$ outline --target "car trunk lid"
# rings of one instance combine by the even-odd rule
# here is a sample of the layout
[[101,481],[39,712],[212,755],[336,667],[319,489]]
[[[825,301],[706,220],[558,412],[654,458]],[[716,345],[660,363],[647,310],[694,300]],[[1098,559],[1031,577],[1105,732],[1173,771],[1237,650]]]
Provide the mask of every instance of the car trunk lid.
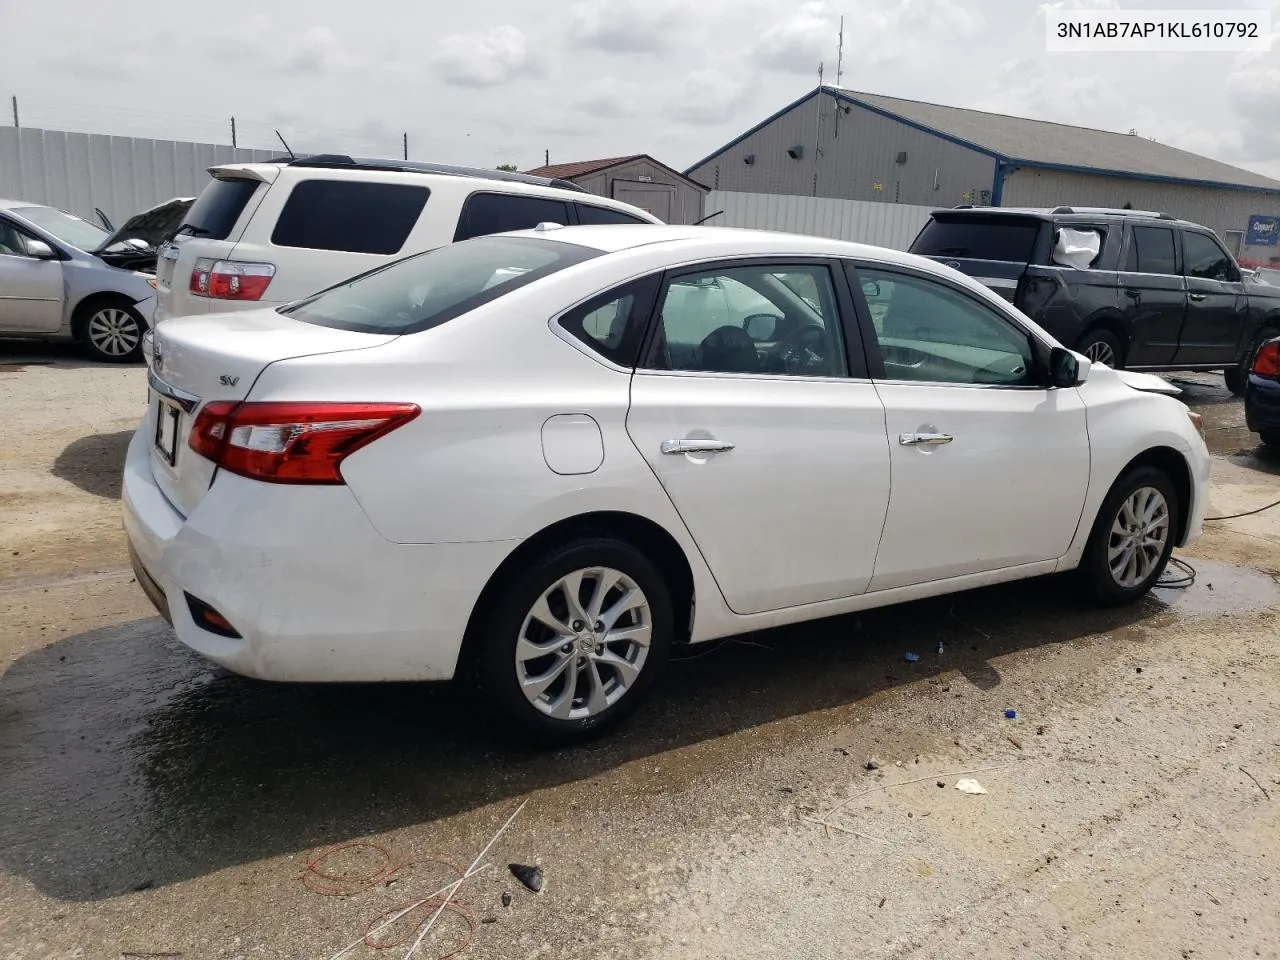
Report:
[[180,318],[156,327],[150,349],[147,427],[151,443],[152,470],[159,487],[178,511],[187,516],[207,491],[216,471],[216,465],[190,448],[187,441],[199,411],[212,400],[244,400],[263,369],[277,361],[379,346],[396,338],[392,335],[356,332],[300,322],[271,310],[257,310],[249,312]]

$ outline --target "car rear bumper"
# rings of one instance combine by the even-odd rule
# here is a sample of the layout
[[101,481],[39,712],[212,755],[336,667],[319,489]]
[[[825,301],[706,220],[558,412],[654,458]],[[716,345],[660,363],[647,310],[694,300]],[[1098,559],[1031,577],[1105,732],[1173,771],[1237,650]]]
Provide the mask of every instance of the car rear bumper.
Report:
[[1280,381],[1273,379],[1251,375],[1246,387],[1245,398],[1245,411],[1247,428],[1253,432],[1280,433]]
[[[465,630],[475,601],[489,578],[514,545],[508,542],[413,545],[394,545],[376,533],[346,486],[277,486],[222,472],[188,518],[178,513],[156,485],[151,472],[149,435],[144,426],[134,435],[126,460],[123,493],[124,525],[140,585],[172,625],[179,640],[198,653],[236,673],[265,680],[311,682],[446,680],[454,675]],[[241,636],[222,636],[196,623],[192,599],[216,610]]]

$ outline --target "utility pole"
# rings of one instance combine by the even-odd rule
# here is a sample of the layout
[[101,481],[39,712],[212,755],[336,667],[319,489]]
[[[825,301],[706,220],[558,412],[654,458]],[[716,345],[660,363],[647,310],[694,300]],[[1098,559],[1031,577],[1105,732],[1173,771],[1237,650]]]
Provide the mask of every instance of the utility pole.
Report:
[[11,97],[12,106],[13,122],[15,128],[20,128],[18,101],[16,95]]
[[[838,50],[836,84],[837,89],[841,88],[842,82],[843,47],[843,31],[844,17],[841,15],[838,39]],[[838,138],[841,112],[840,103],[837,98],[833,98],[836,106],[834,122],[833,138]]]
[[236,122],[233,115],[230,119],[231,139],[231,144],[235,149],[237,146],[237,141]]
[[403,158],[406,162],[408,158],[408,150],[407,131],[405,131],[402,138],[403,152]]
[[[544,165],[550,166],[549,157],[549,149],[544,150]],[[15,111],[17,110],[15,105]],[[15,112],[15,116],[16,116],[16,112]],[[16,104],[16,99],[15,102]]]

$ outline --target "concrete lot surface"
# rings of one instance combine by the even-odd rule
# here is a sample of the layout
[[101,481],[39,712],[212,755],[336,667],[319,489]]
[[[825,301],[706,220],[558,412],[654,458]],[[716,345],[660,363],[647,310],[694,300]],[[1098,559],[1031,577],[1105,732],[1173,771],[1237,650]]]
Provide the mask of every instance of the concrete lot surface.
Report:
[[[375,936],[378,942],[410,937],[398,950],[375,951],[359,941],[375,919],[452,881],[524,799],[529,802],[461,893],[462,909],[445,911],[416,955],[486,958],[661,958],[1280,957],[1280,510],[1216,524],[1183,557],[1198,569],[1197,583],[1120,612],[1081,608],[1060,582],[1019,584],[743,638],[674,664],[659,696],[618,735],[577,751],[542,752],[505,746],[446,687],[294,687],[246,681],[206,664],[177,644],[131,579],[120,529],[118,483],[126,442],[144,408],[144,369],[89,366],[68,352],[3,344],[0,366],[0,958],[328,958],[355,941],[350,957],[403,956],[426,913],[421,908]],[[1280,458],[1260,452],[1217,376],[1176,377],[1206,419],[1216,460],[1210,514],[1231,513],[1280,498]],[[506,870],[509,862],[542,865],[546,887],[533,895]],[[308,857],[351,840],[376,845],[338,848],[311,873]],[[965,775],[981,782],[985,795],[955,789]]]

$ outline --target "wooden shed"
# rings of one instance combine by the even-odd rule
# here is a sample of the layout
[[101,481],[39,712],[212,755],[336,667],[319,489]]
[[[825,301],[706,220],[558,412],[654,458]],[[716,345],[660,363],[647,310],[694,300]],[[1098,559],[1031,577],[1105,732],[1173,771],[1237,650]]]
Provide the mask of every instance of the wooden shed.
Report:
[[526,172],[538,176],[570,180],[591,193],[625,202],[646,210],[665,222],[673,224],[692,224],[704,216],[705,201],[709,188],[646,155],[642,154],[580,162],[545,165]]

